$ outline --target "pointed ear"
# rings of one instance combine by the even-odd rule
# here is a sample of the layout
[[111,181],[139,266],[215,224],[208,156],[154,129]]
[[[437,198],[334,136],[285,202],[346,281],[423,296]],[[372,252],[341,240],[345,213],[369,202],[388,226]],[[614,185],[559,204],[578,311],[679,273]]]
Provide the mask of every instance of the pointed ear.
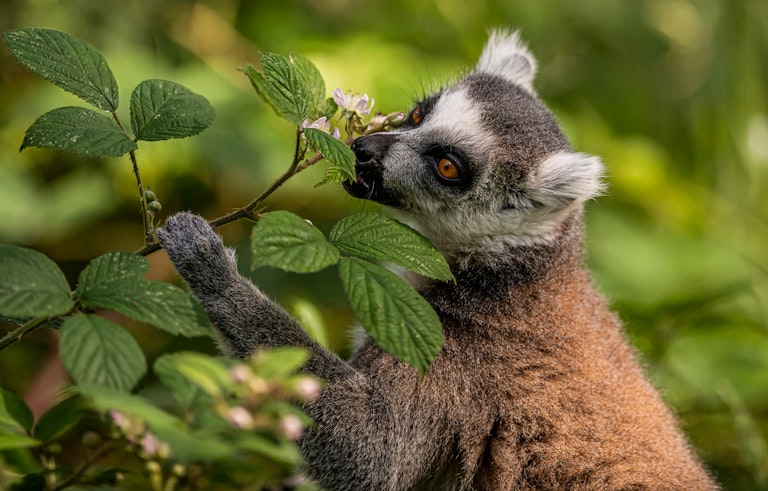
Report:
[[525,195],[534,202],[552,208],[560,208],[566,206],[575,201],[585,201],[600,195],[605,191],[606,186],[602,179],[604,172],[604,166],[598,157],[580,153],[558,152],[545,159],[533,173],[529,176],[525,191]]
[[533,89],[533,82],[536,72],[537,64],[535,59],[520,38],[519,31],[511,32],[503,30],[495,30],[491,33],[478,62],[475,71],[499,76],[521,86],[532,93]]

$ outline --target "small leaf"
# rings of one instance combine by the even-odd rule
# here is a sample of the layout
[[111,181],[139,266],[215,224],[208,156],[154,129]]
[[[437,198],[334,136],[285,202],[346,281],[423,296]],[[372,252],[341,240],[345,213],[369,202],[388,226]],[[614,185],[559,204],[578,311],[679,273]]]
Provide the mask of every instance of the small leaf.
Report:
[[161,372],[163,368],[174,370],[205,393],[215,397],[234,391],[234,383],[229,374],[228,368],[220,360],[198,353],[189,352],[185,353],[176,353],[162,357]]
[[257,353],[254,358],[255,367],[258,375],[268,380],[285,378],[295,373],[303,366],[304,366],[309,358],[309,352],[303,348],[292,346],[284,346],[267,350],[262,350]]
[[337,167],[345,179],[351,181],[356,178],[355,163],[355,155],[349,147],[339,140],[329,134],[314,128],[304,128],[304,134],[311,146],[321,152],[326,159]]
[[321,181],[314,185],[316,187],[327,184],[340,183],[349,180],[349,179],[345,172],[338,166],[332,163],[327,167],[327,168]]
[[324,115],[324,110],[327,109],[325,104],[326,88],[324,80],[320,72],[317,68],[308,58],[294,53],[289,57],[291,61],[301,77],[308,93],[309,109],[308,119],[314,121]]
[[358,318],[365,329],[381,347],[424,374],[441,348],[444,340],[440,320],[428,302],[397,275],[379,266],[358,258],[343,258],[340,263],[339,272],[343,287]]
[[141,82],[132,92],[130,108],[131,116],[131,126],[137,140],[154,141],[188,137],[200,133],[211,125],[215,117],[215,111],[206,98],[191,91],[182,85],[169,81],[153,79]]
[[87,108],[70,106],[55,109],[40,116],[27,130],[20,150],[30,147],[49,148],[68,151],[89,156],[104,157],[118,157],[137,149],[137,145],[122,131],[112,119]]
[[80,276],[76,296],[83,305],[90,308],[113,310],[140,322],[145,322],[172,334],[191,337],[211,335],[210,324],[198,303],[185,291],[173,285],[161,282],[145,280],[143,276],[150,269],[146,259],[134,254],[117,252],[105,254],[93,260]]
[[85,413],[86,407],[82,398],[78,396],[74,396],[66,399],[56,405],[43,414],[35,425],[34,432],[34,436],[44,442],[47,442],[59,438],[76,425],[81,420]]
[[320,108],[320,112],[319,117],[326,117],[327,120],[329,120],[335,115],[338,110],[338,106],[334,99],[331,97],[326,99],[324,104]]
[[41,442],[28,436],[8,433],[0,432],[0,451],[12,450],[33,447],[40,445]]
[[411,228],[395,220],[378,213],[360,213],[345,218],[338,222],[331,231],[330,240],[343,254],[371,260],[388,261],[424,276],[440,280],[454,280],[451,270],[442,254],[432,245],[430,241]]
[[337,263],[339,259],[339,253],[337,249],[328,243],[322,233],[315,227],[300,217],[287,211],[275,211],[265,215],[254,228],[252,233],[253,269],[269,266],[297,273],[309,273],[319,271],[326,267]]
[[68,33],[53,30],[36,28],[23,28],[5,32],[4,37],[15,59],[31,71],[101,110],[113,112],[119,107],[119,93],[117,83],[104,57],[91,45],[85,41]]
[[62,361],[67,371],[78,384],[86,386],[91,385],[126,392],[132,389],[146,372],[146,363],[144,355],[134,338],[123,328],[108,320],[97,316],[80,314],[67,319],[60,328],[60,347]]
[[261,72],[251,65],[247,65],[241,69],[248,77],[262,99],[269,104],[278,115],[298,126],[307,118],[310,106],[310,96],[302,76],[299,71],[290,60],[283,56],[278,54],[263,52],[261,56]]
[[23,400],[13,393],[3,388],[0,388],[0,428],[4,425],[26,433],[31,429],[34,420],[32,412]]
[[0,314],[14,318],[24,318],[59,315],[67,313],[74,305],[66,278],[56,264],[42,253],[33,250],[11,245],[0,245]]
[[185,376],[180,373],[177,369],[179,354],[175,353],[161,355],[154,363],[154,372],[160,380],[168,389],[179,404],[186,409],[191,409],[210,404],[211,398],[198,386],[193,383]]

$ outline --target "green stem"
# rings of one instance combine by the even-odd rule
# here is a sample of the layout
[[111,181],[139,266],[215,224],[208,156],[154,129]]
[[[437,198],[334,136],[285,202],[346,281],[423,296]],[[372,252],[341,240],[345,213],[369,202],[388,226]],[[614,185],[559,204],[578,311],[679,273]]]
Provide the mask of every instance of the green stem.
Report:
[[[139,169],[134,151],[130,151],[129,155],[132,165],[134,174],[136,178],[140,199],[144,232],[144,241],[145,247],[149,246],[155,243],[153,221],[151,212],[149,209],[145,194],[145,190],[142,182]],[[116,112],[112,112],[113,117],[122,131],[127,135],[127,131],[118,117]]]
[[47,317],[39,317],[31,320],[9,333],[0,340],[0,350],[1,350],[14,343],[19,341],[30,332],[50,319]]
[[[274,192],[288,180],[299,173],[315,164],[324,158],[323,153],[318,153],[303,161],[304,153],[301,147],[301,135],[302,129],[298,127],[294,154],[294,158],[289,168],[279,177],[270,186],[244,207],[238,209],[231,213],[209,221],[212,228],[216,228],[243,218],[254,219],[254,211]],[[137,251],[136,254],[145,256],[157,251],[162,247],[156,242],[154,243],[149,243],[143,248]],[[350,145],[354,138],[350,137],[343,143]]]

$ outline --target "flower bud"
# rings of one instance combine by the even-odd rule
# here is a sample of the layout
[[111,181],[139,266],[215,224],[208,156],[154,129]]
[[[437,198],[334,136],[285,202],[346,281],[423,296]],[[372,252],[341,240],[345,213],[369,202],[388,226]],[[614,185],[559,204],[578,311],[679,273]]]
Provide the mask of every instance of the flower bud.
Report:
[[156,194],[152,191],[148,189],[144,191],[144,196],[147,203],[149,203],[153,202],[157,200]]
[[301,398],[302,401],[307,402],[314,402],[320,395],[322,390],[320,384],[314,378],[308,377],[302,377],[296,384],[294,388],[296,395]]
[[82,438],[82,442],[83,446],[89,449],[93,449],[99,446],[101,442],[101,436],[93,431],[88,431],[83,434]]
[[147,204],[148,209],[155,213],[159,212],[162,210],[162,206],[160,202],[158,201],[152,201]]
[[297,416],[293,415],[286,415],[281,417],[280,422],[280,427],[284,435],[288,438],[292,440],[298,440],[302,435],[304,430],[303,425],[301,421]]
[[51,455],[57,455],[61,454],[62,450],[62,448],[60,444],[55,442],[53,443],[48,444],[45,448],[45,452]]
[[235,383],[240,384],[244,384],[250,380],[253,376],[253,373],[249,367],[245,365],[240,364],[235,366],[231,368],[229,373],[230,377]]
[[171,470],[174,476],[178,477],[180,478],[185,476],[187,471],[186,467],[180,464],[177,464],[173,465]]
[[233,427],[241,429],[248,429],[253,427],[254,423],[253,417],[247,409],[241,406],[236,406],[229,409],[227,416],[227,420]]
[[253,376],[247,383],[247,387],[250,392],[254,395],[261,395],[269,392],[269,386],[266,381],[262,378],[257,376]]

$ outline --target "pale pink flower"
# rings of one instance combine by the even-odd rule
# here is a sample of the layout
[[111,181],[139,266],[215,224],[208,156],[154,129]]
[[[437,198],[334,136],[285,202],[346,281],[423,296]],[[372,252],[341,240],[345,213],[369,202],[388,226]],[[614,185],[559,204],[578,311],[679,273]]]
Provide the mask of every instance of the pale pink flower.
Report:
[[332,134],[333,137],[337,139],[340,137],[340,132],[338,128],[334,128],[332,133],[330,124],[325,116],[311,122],[305,119],[301,126],[303,128],[311,128],[320,130],[326,133]]
[[345,92],[339,88],[335,88],[332,93],[334,100],[339,108],[345,111],[358,114],[359,115],[369,115],[374,105],[374,98],[369,98],[368,94],[359,95],[359,93]]

